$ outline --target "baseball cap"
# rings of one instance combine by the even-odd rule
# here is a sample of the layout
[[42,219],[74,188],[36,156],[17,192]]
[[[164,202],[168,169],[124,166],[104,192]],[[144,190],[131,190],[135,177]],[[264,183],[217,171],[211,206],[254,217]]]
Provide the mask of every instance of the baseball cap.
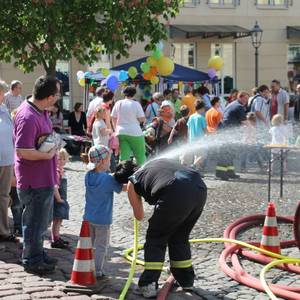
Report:
[[96,165],[108,156],[110,152],[109,148],[103,145],[96,145],[91,147],[88,153],[88,156],[89,162],[87,166],[88,169],[91,170],[95,169]]

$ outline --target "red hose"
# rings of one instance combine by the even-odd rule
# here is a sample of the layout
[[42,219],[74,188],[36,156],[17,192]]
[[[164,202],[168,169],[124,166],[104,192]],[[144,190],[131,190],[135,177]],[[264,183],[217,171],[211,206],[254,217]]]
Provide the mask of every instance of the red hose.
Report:
[[[222,269],[228,276],[241,283],[248,286],[264,292],[265,291],[258,279],[248,274],[241,266],[237,254],[236,256],[237,246],[235,245],[225,245],[225,249],[222,253],[219,260]],[[256,216],[252,216],[236,220],[236,221],[228,226],[224,232],[224,237],[227,238],[236,239],[237,234],[242,230],[244,230],[255,224],[261,224],[265,216],[261,215]],[[277,295],[286,299],[296,300],[300,299],[300,287],[294,287],[270,284],[270,288],[273,293]],[[264,262],[268,260],[272,261],[272,258],[262,259],[263,256],[249,251],[242,250],[241,253],[245,253],[251,257],[251,259],[260,262]],[[288,217],[277,217],[278,221],[286,223],[292,223],[292,218]],[[280,266],[286,270],[295,271],[299,272],[300,268],[293,266],[286,266]],[[295,241],[285,241],[280,244],[284,247],[295,244]],[[230,268],[227,263],[228,258],[231,258],[233,268]],[[259,244],[257,243],[251,243],[254,244]]]
[[170,275],[163,286],[160,290],[157,296],[156,300],[165,300],[172,287],[175,280],[173,276],[174,275]]
[[297,245],[300,250],[300,202],[299,200],[298,204],[295,214],[294,222],[294,226],[293,231],[294,229],[294,235],[296,242]]

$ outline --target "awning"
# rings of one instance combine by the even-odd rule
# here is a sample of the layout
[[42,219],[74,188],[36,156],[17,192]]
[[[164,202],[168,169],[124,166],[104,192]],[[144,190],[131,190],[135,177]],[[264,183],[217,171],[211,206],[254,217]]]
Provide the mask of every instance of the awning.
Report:
[[287,26],[287,39],[296,38],[300,38],[300,26]]
[[[207,73],[197,70],[190,68],[177,64],[175,64],[174,72],[170,75],[163,78],[173,81],[195,82],[200,82],[210,80],[210,79]],[[140,67],[141,63],[146,62],[147,57],[143,57],[134,61],[111,68],[111,70],[119,71],[122,70],[128,70],[129,67],[133,66],[137,68],[141,76],[141,72]]]
[[246,37],[251,35],[251,30],[246,29],[242,27],[233,25],[176,25],[170,25],[170,38],[195,38],[193,37],[208,38],[215,37],[220,38],[224,38],[231,37],[236,39],[239,38]]

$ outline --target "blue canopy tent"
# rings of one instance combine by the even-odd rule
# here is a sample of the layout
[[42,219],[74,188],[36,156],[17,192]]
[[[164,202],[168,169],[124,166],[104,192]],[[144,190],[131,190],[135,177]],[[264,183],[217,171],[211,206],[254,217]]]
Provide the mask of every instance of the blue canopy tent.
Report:
[[[164,77],[166,80],[173,81],[196,82],[198,82],[210,80],[210,79],[207,73],[203,72],[190,68],[177,64],[176,64],[173,72],[171,75]],[[127,71],[129,67],[133,66],[137,68],[138,71],[141,72],[140,67],[141,63],[146,62],[147,57],[143,57],[143,58],[124,64],[111,68],[111,70],[119,70],[117,71],[123,70]]]

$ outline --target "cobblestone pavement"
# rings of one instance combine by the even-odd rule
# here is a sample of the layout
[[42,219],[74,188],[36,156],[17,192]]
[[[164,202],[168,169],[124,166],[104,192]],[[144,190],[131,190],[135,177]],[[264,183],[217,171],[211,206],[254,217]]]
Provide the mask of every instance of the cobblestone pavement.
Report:
[[[74,250],[76,246],[84,207],[84,165],[78,161],[74,161],[67,164],[68,188],[68,198],[71,209],[69,221],[64,222],[62,232],[65,238],[70,241],[72,247],[68,250],[51,249],[48,241],[44,243],[50,254],[60,260],[55,274],[43,278],[26,273],[18,263],[20,251],[17,245],[5,243],[0,244],[0,298],[8,300],[29,299],[81,299],[116,299],[123,287],[128,275],[129,265],[122,257],[124,250],[132,245],[133,235],[133,218],[126,194],[116,195],[114,207],[114,223],[112,227],[112,237],[109,262],[106,267],[107,274],[110,278],[109,282],[99,295],[86,296],[73,293],[63,293],[63,288],[70,277],[73,262]],[[203,214],[196,225],[190,238],[221,237],[227,225],[239,217],[264,212],[267,204],[267,174],[255,174],[255,168],[246,174],[242,174],[241,179],[236,181],[224,182],[215,180],[211,172],[207,172],[204,179],[208,187],[208,200]],[[195,285],[199,290],[201,297],[178,291],[173,291],[168,298],[170,300],[183,299],[239,299],[258,300],[269,299],[266,295],[239,284],[227,277],[220,269],[218,262],[219,256],[223,248],[223,244],[202,244],[192,246],[194,265],[197,276]],[[272,198],[276,202],[278,215],[292,215],[300,196],[299,155],[293,154],[289,160],[289,174],[285,177],[284,192],[284,200],[278,200],[279,188],[278,176],[275,178],[272,188]],[[295,275],[271,270],[267,277],[275,283],[293,285],[299,278]],[[243,240],[260,240],[261,228],[254,228],[238,237]],[[258,265],[243,259],[243,266],[250,274],[258,276],[262,267]],[[287,239],[292,238],[292,226],[284,225],[279,227],[281,239]],[[142,299],[133,293],[141,267],[137,267],[134,283],[128,294],[127,299]],[[283,253],[299,257],[299,251],[293,247]],[[140,243],[142,242],[147,222],[143,221],[141,225]],[[151,207],[146,207],[146,216],[151,215]],[[162,273],[161,282],[165,280],[167,275]]]

